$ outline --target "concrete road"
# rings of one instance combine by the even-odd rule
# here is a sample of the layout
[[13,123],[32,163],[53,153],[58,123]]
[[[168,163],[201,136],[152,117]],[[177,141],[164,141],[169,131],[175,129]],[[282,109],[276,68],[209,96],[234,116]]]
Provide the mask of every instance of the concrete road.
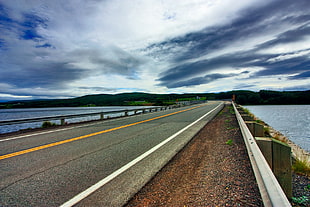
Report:
[[222,108],[222,102],[210,102],[205,104],[134,116],[99,122],[59,130],[55,129],[45,132],[0,140],[0,206],[70,206],[74,205],[81,206],[122,206],[135,193],[165,164]]

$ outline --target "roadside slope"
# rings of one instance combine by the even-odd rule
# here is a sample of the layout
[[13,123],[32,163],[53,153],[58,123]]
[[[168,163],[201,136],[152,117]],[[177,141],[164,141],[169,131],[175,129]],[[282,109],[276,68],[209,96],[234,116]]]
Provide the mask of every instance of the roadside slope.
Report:
[[257,184],[247,155],[246,148],[235,117],[230,106],[226,106],[222,112],[202,129],[183,150],[172,159],[140,192],[136,194],[126,206],[226,206],[263,206]]

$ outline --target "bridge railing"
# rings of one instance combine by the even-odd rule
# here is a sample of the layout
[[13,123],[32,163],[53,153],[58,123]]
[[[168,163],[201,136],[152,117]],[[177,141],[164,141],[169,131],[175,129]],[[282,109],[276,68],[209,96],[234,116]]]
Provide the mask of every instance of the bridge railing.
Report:
[[128,109],[122,110],[111,111],[101,112],[97,112],[81,114],[68,115],[52,116],[40,117],[23,119],[13,120],[6,120],[0,121],[0,126],[26,123],[37,122],[48,121],[59,120],[61,121],[61,125],[64,125],[66,119],[78,118],[83,117],[99,116],[102,121],[106,115],[113,114],[120,114],[120,116],[128,116],[131,112],[131,114],[144,113],[150,112],[163,110],[167,110],[169,108],[167,107],[151,107],[149,108],[143,108],[127,110]]
[[246,145],[248,153],[252,166],[258,185],[264,204],[264,206],[272,206],[276,207],[277,206],[282,207],[291,206],[291,205],[281,187],[269,166],[258,146],[256,143],[255,139],[252,135],[241,116],[236,107],[234,103],[233,104],[234,110]]
[[186,102],[168,106],[163,106],[144,108],[130,109],[111,111],[101,112],[97,112],[81,114],[68,115],[52,116],[40,117],[23,119],[13,120],[4,120],[0,121],[0,126],[9,125],[28,123],[40,122],[47,121],[51,121],[60,120],[61,125],[65,125],[65,120],[76,118],[87,117],[96,116],[100,116],[100,120],[102,120],[109,117],[106,116],[113,114],[119,114],[119,116],[125,116],[134,115],[140,113],[146,113],[170,109],[188,105],[197,104],[207,102],[205,101],[186,101]]

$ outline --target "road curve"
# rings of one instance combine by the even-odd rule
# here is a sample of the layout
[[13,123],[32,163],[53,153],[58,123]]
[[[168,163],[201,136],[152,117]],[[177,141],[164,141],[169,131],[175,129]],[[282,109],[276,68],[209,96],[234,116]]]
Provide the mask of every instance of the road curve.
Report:
[[220,102],[210,102],[207,104],[197,105],[171,110],[93,123],[62,130],[56,130],[46,133],[35,134],[22,137],[0,140],[0,206],[71,206],[75,204],[79,206],[121,206],[139,189],[217,113],[221,109]]

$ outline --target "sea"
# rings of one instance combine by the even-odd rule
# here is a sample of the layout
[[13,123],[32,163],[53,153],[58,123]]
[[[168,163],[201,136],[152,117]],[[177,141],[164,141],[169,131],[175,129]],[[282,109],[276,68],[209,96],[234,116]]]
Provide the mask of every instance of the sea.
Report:
[[[71,115],[92,113],[96,113],[112,111],[130,110],[137,109],[150,108],[150,106],[142,107],[144,106],[113,106],[109,107],[67,107],[45,108],[38,108],[16,109],[0,109],[0,121],[9,120],[15,120],[31,118],[46,117],[52,116]],[[39,128],[42,126],[42,122],[34,122],[32,123],[28,123],[9,125],[0,126],[0,134],[18,131],[23,129],[34,128]],[[92,116],[76,118],[68,119],[64,120],[68,123],[74,123],[79,122],[100,119],[99,113],[97,116]],[[120,113],[108,114],[109,117],[113,117],[120,116]],[[60,119],[55,121],[50,121],[56,124],[60,124]]]
[[310,153],[310,105],[252,105],[250,106],[243,106],[246,108],[253,114],[257,117],[265,122],[273,128],[281,133],[295,143]]

